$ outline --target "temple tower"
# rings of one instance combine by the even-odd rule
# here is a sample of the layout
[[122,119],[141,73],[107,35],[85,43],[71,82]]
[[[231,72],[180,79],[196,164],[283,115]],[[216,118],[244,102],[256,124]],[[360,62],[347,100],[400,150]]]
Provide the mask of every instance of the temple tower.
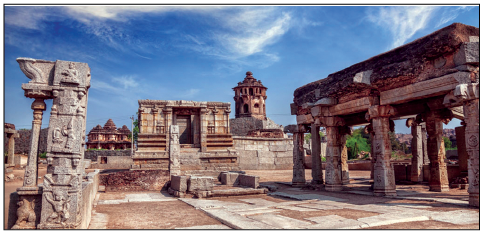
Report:
[[234,98],[235,102],[235,118],[244,117],[254,117],[258,119],[265,119],[266,116],[265,101],[267,97],[266,94],[267,87],[263,86],[260,80],[256,80],[252,75],[252,72],[248,71],[245,78],[242,82],[238,82],[238,86],[234,87],[235,94]]

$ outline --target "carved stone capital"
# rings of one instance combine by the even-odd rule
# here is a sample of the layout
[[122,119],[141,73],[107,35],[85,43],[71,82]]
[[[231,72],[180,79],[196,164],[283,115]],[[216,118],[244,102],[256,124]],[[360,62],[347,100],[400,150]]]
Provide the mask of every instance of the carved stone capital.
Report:
[[342,118],[333,116],[331,117],[319,117],[319,121],[321,126],[330,127],[344,126],[345,125],[345,121]]
[[369,107],[368,111],[366,114],[366,120],[370,121],[370,119],[381,117],[389,117],[394,116],[397,112],[395,108],[389,105],[377,105]]
[[456,86],[454,90],[449,92],[444,98],[443,101],[443,105],[447,107],[452,107],[459,106],[463,105],[463,102],[470,101],[470,100],[479,99],[479,84],[475,83],[471,84],[461,84]]

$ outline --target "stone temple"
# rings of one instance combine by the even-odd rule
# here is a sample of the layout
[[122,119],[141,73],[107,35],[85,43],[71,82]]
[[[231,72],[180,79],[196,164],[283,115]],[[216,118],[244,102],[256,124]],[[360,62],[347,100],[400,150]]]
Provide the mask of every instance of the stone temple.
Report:
[[131,148],[131,140],[127,138],[131,132],[126,125],[123,125],[122,128],[117,128],[112,119],[109,119],[102,128],[99,124],[91,130],[88,134],[87,149],[106,149],[110,150]]

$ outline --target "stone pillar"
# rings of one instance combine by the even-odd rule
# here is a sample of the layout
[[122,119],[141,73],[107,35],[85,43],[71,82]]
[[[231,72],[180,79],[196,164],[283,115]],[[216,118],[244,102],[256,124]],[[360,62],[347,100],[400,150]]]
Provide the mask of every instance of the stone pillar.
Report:
[[338,191],[342,190],[342,180],[341,149],[341,140],[339,126],[344,126],[344,121],[339,117],[321,117],[317,120],[325,127],[327,140],[326,155],[325,178],[325,190],[330,191]]
[[229,134],[231,133],[230,128],[231,130],[230,123],[230,112],[231,112],[230,108],[225,109],[224,111],[226,118],[226,133]]
[[412,152],[413,158],[412,156],[411,175],[411,182],[423,182],[423,170],[422,172],[423,164],[423,158],[422,139],[422,135],[421,124],[417,123],[415,118],[411,118],[407,120],[406,125],[407,127],[411,127],[411,133],[413,137],[411,144]]
[[339,129],[340,143],[339,141],[340,146],[341,158],[340,156],[341,162],[341,166],[342,170],[341,171],[342,175],[341,176],[342,180],[342,184],[349,184],[350,182],[350,177],[347,160],[348,160],[348,151],[346,145],[346,135],[351,133],[349,127],[345,126],[340,126]]
[[430,191],[436,191],[438,192],[449,191],[449,185],[447,171],[447,166],[444,160],[445,156],[445,152],[444,141],[442,136],[443,132],[443,122],[442,114],[440,110],[434,110],[430,111],[427,111],[424,116],[426,123],[426,128],[429,136],[427,142],[427,146],[428,156],[430,160],[430,176],[429,181]]
[[85,141],[86,114],[88,91],[90,80],[90,69],[86,63],[71,62],[59,60],[55,62],[54,74],[52,84],[52,93],[54,97],[49,126],[47,141],[47,173],[44,177],[42,203],[42,211],[40,223],[37,228],[44,229],[74,229],[79,228],[83,219],[81,212],[84,205],[82,193],[82,176],[84,172],[83,162],[84,160],[84,149],[83,145]]
[[201,129],[200,133],[201,135],[200,140],[201,148],[201,152],[206,152],[207,150],[207,130],[208,124],[207,115],[208,113],[207,106],[203,107],[202,107],[200,111],[200,123]]
[[466,141],[465,126],[459,126],[461,127],[456,127],[455,130],[457,142],[458,162],[460,171],[465,173],[466,175],[468,172],[468,159],[469,159],[466,146]]
[[292,187],[299,187],[304,186],[306,182],[305,178],[304,157],[304,150],[303,146],[304,140],[304,135],[303,126],[290,125],[291,129],[290,130],[293,134],[293,170]]
[[179,161],[180,155],[179,131],[179,126],[177,125],[171,125],[170,128],[170,136],[169,151],[170,163],[169,167],[170,171],[170,175],[179,175],[180,173],[180,165]]
[[370,107],[366,117],[372,121],[372,125],[375,135],[372,144],[374,157],[375,155],[376,160],[374,168],[374,196],[396,196],[396,191],[394,171],[390,162],[391,156],[391,147],[389,135],[390,127],[390,121],[389,117],[393,115],[396,112],[394,108],[388,105],[386,106],[376,106],[378,105]]
[[[371,180],[374,180],[374,168],[376,160],[376,158],[373,152],[373,141],[375,133],[374,134],[372,123],[371,123],[365,127],[365,131],[370,135],[370,139],[369,137],[371,147],[370,147],[371,165],[371,169],[370,178]],[[373,190],[373,181],[372,182],[371,181]]]
[[30,148],[27,165],[25,169],[25,173],[23,187],[37,187],[38,170],[37,169],[38,150],[40,133],[42,122],[43,111],[47,110],[46,109],[46,105],[43,98],[36,98],[31,107],[34,111],[34,119],[32,122],[32,130],[30,140]]
[[312,184],[323,184],[323,174],[322,170],[321,153],[321,140],[319,132],[320,126],[319,126],[315,124],[311,124],[311,131],[312,141],[311,139],[312,153]]
[[10,133],[12,134],[7,134],[8,140],[8,157],[7,164],[9,165],[13,165],[14,163],[15,143],[15,139],[14,139],[16,134],[14,133]]
[[479,207],[479,188],[480,190],[479,181],[479,173],[480,169],[479,156],[479,147],[480,149],[479,140],[479,99],[475,99],[466,102],[463,106],[466,126],[465,129],[466,147],[469,158],[468,161],[468,170],[469,186],[468,190],[469,194],[469,205]]

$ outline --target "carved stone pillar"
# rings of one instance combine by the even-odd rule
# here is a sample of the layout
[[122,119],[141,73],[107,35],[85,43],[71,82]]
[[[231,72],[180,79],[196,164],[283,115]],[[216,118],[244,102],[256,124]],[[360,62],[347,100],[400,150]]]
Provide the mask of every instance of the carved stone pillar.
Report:
[[[370,147],[371,165],[371,171],[370,178],[371,180],[374,180],[374,168],[376,160],[376,158],[373,151],[373,141],[375,133],[374,132],[373,127],[371,122],[370,124],[365,127],[365,131],[371,136],[369,138],[371,147]],[[372,182],[372,190],[373,188],[373,181]]]
[[207,131],[208,123],[207,116],[208,112],[207,107],[202,107],[200,111],[200,123],[201,129],[200,134],[201,132],[200,142],[201,148],[201,152],[206,152],[207,150]]
[[179,131],[179,126],[177,125],[171,125],[170,128],[170,141],[169,145],[170,169],[170,175],[179,175],[180,173],[180,165],[179,161],[180,155]]
[[311,124],[311,132],[312,140],[311,144],[312,148],[312,184],[323,184],[323,174],[322,170],[321,153],[321,140],[319,132],[320,127],[315,124]]
[[340,156],[341,162],[341,171],[342,175],[341,176],[342,180],[342,184],[349,184],[350,182],[350,177],[348,165],[347,161],[348,159],[348,151],[346,145],[346,135],[351,133],[351,131],[349,127],[345,126],[340,126],[339,129],[340,143],[339,141],[340,146],[341,158]]
[[468,161],[469,157],[467,152],[466,143],[465,126],[455,127],[455,129],[457,146],[458,156],[458,162],[460,171],[465,175],[468,175]]
[[304,157],[304,150],[303,146],[304,140],[304,133],[303,126],[291,125],[289,130],[293,135],[293,170],[292,187],[299,187],[304,186],[306,182],[305,178]]
[[480,187],[479,182],[479,173],[480,169],[479,158],[479,132],[479,99],[473,99],[473,100],[465,102],[464,107],[465,121],[466,125],[465,130],[466,145],[467,151],[469,157],[468,162],[468,170],[469,186],[468,190],[469,194],[469,205],[479,207],[479,191]]
[[340,135],[339,126],[343,126],[343,120],[338,117],[321,117],[320,122],[326,127],[327,143],[326,156],[325,179],[325,190],[330,191],[342,191],[342,180],[341,149],[341,139]]
[[392,107],[388,105],[386,106],[371,106],[366,116],[368,119],[372,120],[372,125],[375,135],[372,144],[374,157],[377,159],[374,168],[374,196],[396,196],[396,191],[394,171],[390,162],[391,154],[391,147],[389,135],[390,127],[390,122],[389,117],[393,115],[397,111]]
[[44,177],[42,203],[42,213],[40,223],[37,228],[44,229],[77,229],[81,224],[83,218],[81,212],[83,206],[82,185],[82,175],[84,172],[83,162],[84,158],[84,149],[83,145],[85,141],[86,114],[88,91],[90,84],[90,69],[86,63],[71,62],[57,60],[55,64],[53,75],[52,88],[52,93],[54,98],[52,107],[47,140],[47,173]]
[[23,187],[37,187],[37,181],[38,173],[37,166],[38,150],[40,133],[42,122],[43,111],[47,110],[46,109],[46,105],[44,99],[36,98],[31,107],[34,111],[34,119],[32,122],[32,129],[30,143],[30,148],[27,165],[25,169],[25,173]]
[[229,134],[231,133],[230,128],[230,112],[231,112],[230,108],[228,108],[224,110],[226,121],[225,127],[226,129],[226,133]]
[[430,160],[430,176],[429,181],[430,191],[436,191],[438,192],[449,191],[449,185],[447,171],[447,166],[444,160],[445,156],[445,152],[444,141],[442,136],[443,132],[443,122],[442,111],[438,110],[434,110],[432,111],[427,111],[424,116],[426,123],[426,128],[429,136],[427,143],[428,156]]
[[422,134],[421,125],[417,123],[415,118],[411,118],[406,121],[406,126],[411,128],[411,133],[413,137],[411,142],[412,154],[413,155],[412,159],[411,172],[411,182],[423,182],[423,170],[422,172],[423,164]]

